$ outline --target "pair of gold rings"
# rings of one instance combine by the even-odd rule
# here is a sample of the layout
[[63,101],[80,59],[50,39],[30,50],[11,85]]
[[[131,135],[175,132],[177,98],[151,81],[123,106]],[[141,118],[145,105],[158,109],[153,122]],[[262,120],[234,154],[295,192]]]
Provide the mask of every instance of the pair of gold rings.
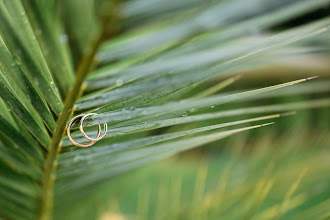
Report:
[[[83,123],[86,118],[93,115],[98,115],[95,113],[88,113],[90,114],[85,114],[76,116],[71,120],[67,128],[67,134],[70,141],[76,146],[85,148],[88,147],[92,146],[95,143],[100,140],[106,135],[107,131],[107,123],[104,123],[104,131],[102,135],[101,134],[102,128],[101,130],[101,125],[98,125],[98,132],[96,138],[92,138],[90,137],[84,132],[83,127]],[[73,122],[77,120],[77,119],[81,118],[80,123],[79,129],[81,133],[86,139],[90,140],[90,142],[86,144],[82,144],[75,141],[73,139],[71,136],[71,132],[70,132]]]

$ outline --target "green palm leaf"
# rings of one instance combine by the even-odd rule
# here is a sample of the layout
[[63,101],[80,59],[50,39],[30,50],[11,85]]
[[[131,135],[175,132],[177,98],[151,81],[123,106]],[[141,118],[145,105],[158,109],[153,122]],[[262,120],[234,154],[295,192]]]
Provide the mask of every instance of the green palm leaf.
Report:
[[[304,78],[266,87],[228,93],[218,92],[237,81],[238,71],[262,66],[296,57],[328,54],[330,46],[326,39],[329,34],[330,18],[324,18],[296,27],[278,31],[273,27],[309,12],[327,6],[330,0],[306,1],[239,0],[231,1],[168,1],[146,0],[116,1],[104,0],[64,1],[0,0],[0,7],[0,215],[2,219],[50,219],[57,216],[74,216],[63,204],[80,202],[82,196],[88,197],[101,186],[118,175],[145,164],[245,131],[269,125],[269,120],[292,114],[283,112],[330,106],[329,97],[311,100],[244,107],[236,107],[241,103],[295,95],[321,95],[329,92],[329,82],[325,80],[305,82],[315,77]],[[99,113],[85,120],[86,134],[94,135],[93,126],[108,122],[110,128],[104,139],[87,149],[76,149],[64,134],[68,122],[74,114],[93,112]],[[148,131],[172,126],[250,114],[249,118],[239,119],[229,118],[230,122],[210,123],[206,126],[197,123],[194,129],[182,127],[179,131],[148,135]],[[228,76],[232,77],[196,94],[190,91],[203,87],[207,81]],[[72,137],[79,142],[86,141],[78,131]],[[266,120],[265,124],[255,125],[249,123]],[[215,106],[229,107],[217,112]],[[236,125],[249,124],[242,127]]]

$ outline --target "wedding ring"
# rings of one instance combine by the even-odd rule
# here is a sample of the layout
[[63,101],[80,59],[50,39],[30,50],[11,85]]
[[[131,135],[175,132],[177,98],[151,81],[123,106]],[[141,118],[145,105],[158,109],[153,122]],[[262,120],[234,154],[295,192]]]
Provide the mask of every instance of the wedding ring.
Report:
[[[100,140],[106,135],[107,131],[107,123],[104,123],[104,131],[102,135],[100,136],[95,137],[97,138],[92,138],[90,137],[84,132],[83,127],[83,123],[86,118],[92,115],[98,115],[95,113],[91,113],[84,115],[81,119],[79,128],[83,136],[87,139],[91,141],[94,141],[95,142]],[[100,130],[100,125],[98,125],[99,127]]]
[[[72,124],[76,119],[81,118],[83,118],[87,115],[79,115],[72,118],[72,119],[69,124],[67,128],[67,134],[70,141],[76,146],[84,148],[91,146],[96,142],[95,140],[91,140],[90,142],[86,144],[82,144],[75,141],[73,139],[71,136],[71,132],[70,132]],[[98,125],[98,131],[96,139],[98,139],[100,137],[101,131],[101,127],[102,126]],[[84,132],[83,134],[85,138],[87,136]],[[83,128],[79,129],[82,130],[82,129]],[[105,135],[104,133],[103,137]],[[87,138],[88,139],[90,140],[91,139]],[[82,123],[81,124],[82,126]]]

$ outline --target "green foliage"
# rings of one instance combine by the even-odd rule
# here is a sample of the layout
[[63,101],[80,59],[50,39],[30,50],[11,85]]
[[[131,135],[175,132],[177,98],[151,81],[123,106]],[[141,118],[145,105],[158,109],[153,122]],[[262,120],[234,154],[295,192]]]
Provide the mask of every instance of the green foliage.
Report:
[[[221,90],[235,82],[240,71],[303,56],[328,56],[330,47],[328,42],[330,18],[322,18],[290,28],[279,30],[280,25],[305,14],[329,5],[329,0],[299,0],[280,1],[266,0],[202,1],[198,0],[174,1],[140,0],[122,1],[100,0],[61,0],[57,1],[27,0],[0,0],[0,216],[5,219],[81,219],[78,208],[72,213],[70,207],[73,203],[82,208],[88,206],[88,198],[92,198],[102,186],[118,175],[145,164],[245,131],[269,125],[270,119],[286,116],[291,117],[289,111],[330,106],[329,98],[325,95],[329,90],[329,81],[323,80],[304,82],[314,77],[301,79],[260,88],[221,93]],[[105,138],[89,149],[79,149],[71,144],[63,133],[71,116],[88,112],[99,113],[89,118],[84,124],[89,135],[94,133],[93,126],[107,122],[110,128]],[[319,95],[317,99],[274,104],[256,105],[251,102],[292,95],[311,95]],[[167,127],[194,122],[195,128],[181,126],[179,130],[151,134]],[[255,194],[257,203],[270,187],[270,182],[264,182]],[[72,134],[76,141],[86,141],[77,132]],[[252,104],[246,108],[242,103],[247,101]],[[98,210],[94,209],[90,215],[95,216]],[[195,199],[199,200],[201,186]],[[216,84],[209,90],[210,81]],[[246,219],[252,215],[247,210]],[[242,119],[233,116],[249,116]],[[221,121],[228,116],[230,121]],[[256,122],[242,126],[237,125]]]

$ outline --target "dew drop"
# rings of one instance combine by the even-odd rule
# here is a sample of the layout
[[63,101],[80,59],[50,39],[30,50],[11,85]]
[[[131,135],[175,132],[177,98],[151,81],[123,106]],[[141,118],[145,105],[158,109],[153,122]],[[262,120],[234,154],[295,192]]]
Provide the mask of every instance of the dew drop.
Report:
[[215,108],[214,104],[213,106],[212,104],[211,108]]
[[61,34],[59,37],[60,42],[62,43],[66,43],[68,40],[68,35],[66,34]]
[[78,155],[73,158],[73,162],[76,163],[82,160],[84,158]]
[[123,85],[123,80],[119,79],[116,81],[116,86],[120,87],[121,86]]
[[196,110],[196,108],[192,108],[188,111],[193,112],[197,111]]

